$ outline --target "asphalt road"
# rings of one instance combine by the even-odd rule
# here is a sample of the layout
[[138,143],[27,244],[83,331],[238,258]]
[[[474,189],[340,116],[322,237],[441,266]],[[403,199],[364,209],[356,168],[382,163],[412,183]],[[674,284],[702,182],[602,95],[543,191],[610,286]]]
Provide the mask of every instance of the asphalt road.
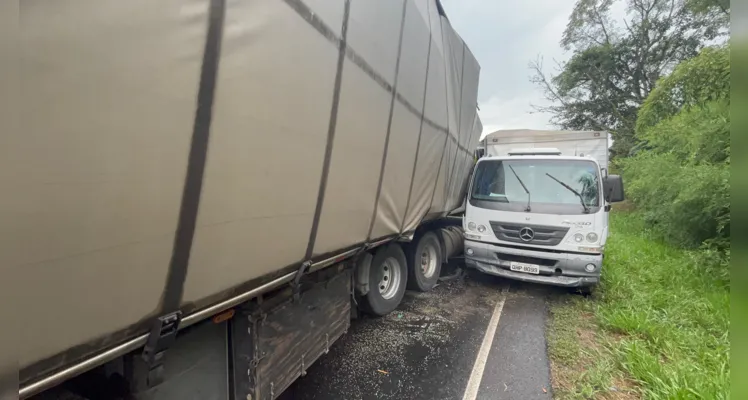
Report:
[[548,296],[554,289],[513,282],[471,271],[460,279],[444,282],[429,293],[408,292],[399,310],[381,318],[364,317],[353,321],[349,332],[331,347],[329,354],[320,358],[285,395],[284,399],[503,399],[552,399],[545,335]]
[[[548,302],[552,294],[558,294],[558,289],[504,280],[474,271],[470,271],[456,279],[442,282],[430,293],[408,292],[399,309],[382,318],[364,317],[352,321],[349,331],[331,347],[329,354],[323,356],[310,366],[305,377],[300,378],[281,396],[280,400],[345,399],[460,399],[464,400],[489,399],[515,399],[528,400],[552,398],[545,335]],[[168,380],[166,385],[154,390],[152,398],[190,398],[224,398],[225,381],[210,372],[225,366],[223,333],[219,325],[210,324],[208,329],[196,330],[189,334],[205,336],[200,341],[213,344],[216,348],[211,350],[210,346],[194,346],[194,341],[179,341],[174,346],[187,346],[166,359],[170,364],[188,366],[182,369],[166,369],[181,378]],[[83,399],[77,396],[71,396],[63,386],[42,395],[39,399]],[[84,380],[91,390],[102,389],[94,383]],[[101,399],[97,394],[86,398]]]

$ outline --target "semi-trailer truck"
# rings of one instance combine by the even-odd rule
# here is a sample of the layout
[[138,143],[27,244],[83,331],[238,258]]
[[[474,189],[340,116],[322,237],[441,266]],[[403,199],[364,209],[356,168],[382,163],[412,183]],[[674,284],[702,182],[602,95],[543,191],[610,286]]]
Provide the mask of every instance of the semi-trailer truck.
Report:
[[474,161],[472,147],[483,130],[477,112],[478,62],[451,25],[438,0],[267,0],[43,0],[20,2],[17,56],[19,130],[3,137],[2,258],[3,276],[17,309],[2,329],[20,329],[14,354],[2,353],[4,375],[17,374],[21,399],[61,391],[81,398],[100,399],[125,393],[134,399],[275,399],[347,330],[352,315],[361,310],[379,316],[397,308],[407,287],[425,292],[435,285],[443,261],[462,247],[461,230],[444,217],[461,205]]
[[504,130],[489,134],[482,140],[486,155],[477,162],[471,181],[463,223],[465,231],[465,259],[466,265],[488,274],[524,281],[576,288],[583,292],[590,292],[599,281],[608,233],[608,214],[612,203],[622,201],[624,196],[621,176],[608,174],[608,136],[606,132],[590,131],[562,131]]

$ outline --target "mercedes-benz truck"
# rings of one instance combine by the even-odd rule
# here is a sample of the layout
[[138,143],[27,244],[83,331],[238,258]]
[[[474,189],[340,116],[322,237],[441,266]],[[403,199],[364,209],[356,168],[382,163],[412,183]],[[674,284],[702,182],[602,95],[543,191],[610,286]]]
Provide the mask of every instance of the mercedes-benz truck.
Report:
[[485,273],[517,280],[577,288],[588,293],[599,281],[603,264],[605,244],[609,233],[608,218],[612,203],[623,200],[623,185],[620,176],[608,174],[608,137],[606,132],[543,131],[516,130],[493,132],[483,140],[486,153],[476,164],[468,193],[464,218],[465,258],[467,265]]

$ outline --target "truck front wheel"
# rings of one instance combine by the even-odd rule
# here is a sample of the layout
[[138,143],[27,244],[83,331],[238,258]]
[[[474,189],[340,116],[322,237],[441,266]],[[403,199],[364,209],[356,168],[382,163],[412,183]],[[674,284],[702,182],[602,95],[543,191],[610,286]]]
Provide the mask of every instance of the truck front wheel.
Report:
[[378,316],[382,316],[394,310],[400,303],[404,295],[408,279],[407,264],[405,255],[401,247],[397,243],[392,243],[378,249],[375,253],[371,263],[369,276],[370,288],[368,292],[364,297],[364,308],[370,313]]
[[431,232],[427,232],[416,241],[411,243],[406,254],[409,264],[409,277],[408,284],[409,288],[423,292],[431,290],[436,284],[440,275],[442,260],[442,248],[440,242],[435,233]]

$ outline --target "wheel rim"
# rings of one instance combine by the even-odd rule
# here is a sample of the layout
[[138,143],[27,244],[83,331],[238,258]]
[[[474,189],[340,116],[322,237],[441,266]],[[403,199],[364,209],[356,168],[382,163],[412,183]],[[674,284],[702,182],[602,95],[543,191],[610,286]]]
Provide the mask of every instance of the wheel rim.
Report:
[[422,272],[425,278],[430,278],[436,273],[438,259],[436,250],[434,246],[430,244],[426,244],[422,250],[420,263]]
[[379,291],[381,295],[384,299],[390,299],[394,297],[398,290],[401,282],[401,266],[397,259],[390,257],[385,260],[382,264],[382,277],[378,285]]

